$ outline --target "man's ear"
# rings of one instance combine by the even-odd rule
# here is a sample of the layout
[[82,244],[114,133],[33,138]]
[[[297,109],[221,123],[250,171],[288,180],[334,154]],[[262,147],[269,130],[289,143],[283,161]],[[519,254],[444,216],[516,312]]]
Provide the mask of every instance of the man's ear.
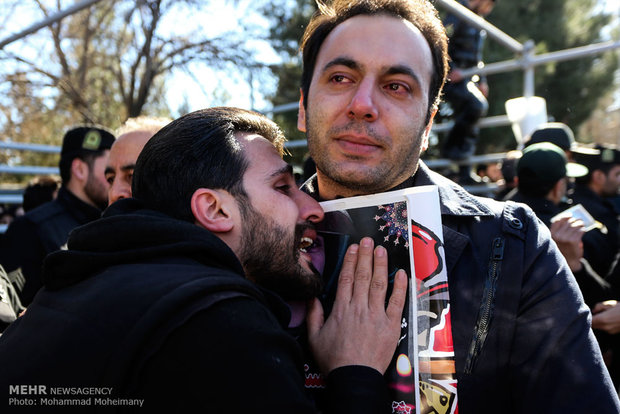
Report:
[[297,126],[298,130],[302,132],[306,132],[306,115],[304,105],[304,99],[303,92],[300,88],[300,96],[298,114]]
[[231,231],[234,226],[234,220],[230,213],[228,205],[228,198],[224,196],[221,190],[216,190],[204,188],[199,188],[193,194],[191,200],[191,210],[197,223],[214,233],[225,233]]
[[559,179],[555,184],[550,191],[551,196],[553,200],[558,202],[561,201],[565,187],[563,183],[563,179]]
[[75,178],[76,181],[82,182],[86,182],[88,179],[89,171],[89,167],[87,162],[79,158],[74,158],[71,163],[71,178]]
[[436,115],[437,111],[437,107],[434,107],[429,118],[429,121],[426,126],[423,133],[421,145],[421,150],[425,152],[428,148],[429,144],[429,135],[431,131],[433,124],[434,116]]
[[606,180],[606,176],[604,172],[600,169],[596,169],[592,171],[591,176],[591,181],[592,183],[597,189],[602,188]]

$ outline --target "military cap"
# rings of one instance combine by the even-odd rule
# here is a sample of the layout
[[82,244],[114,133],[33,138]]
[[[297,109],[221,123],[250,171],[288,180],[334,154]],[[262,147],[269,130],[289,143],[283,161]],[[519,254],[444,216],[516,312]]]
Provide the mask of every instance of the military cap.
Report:
[[571,151],[575,160],[576,161],[588,167],[590,171],[598,169],[602,169],[607,166],[611,166],[616,164],[620,164],[620,151],[614,147],[598,145],[593,148],[584,147],[576,148]]
[[557,122],[551,122],[539,125],[525,140],[524,145],[526,147],[533,144],[543,142],[551,142],[565,151],[569,150],[575,146],[575,142],[574,135],[571,129],[565,124]]
[[71,129],[66,132],[63,138],[63,142],[61,152],[61,159],[71,159],[81,155],[85,155],[89,153],[97,153],[101,151],[110,149],[115,139],[114,135],[110,132],[100,127],[92,126],[79,126]]
[[520,181],[548,183],[554,183],[565,177],[580,177],[588,174],[588,169],[583,165],[567,161],[565,153],[560,147],[549,142],[542,142],[531,145],[524,149],[523,153],[517,164],[517,174]]

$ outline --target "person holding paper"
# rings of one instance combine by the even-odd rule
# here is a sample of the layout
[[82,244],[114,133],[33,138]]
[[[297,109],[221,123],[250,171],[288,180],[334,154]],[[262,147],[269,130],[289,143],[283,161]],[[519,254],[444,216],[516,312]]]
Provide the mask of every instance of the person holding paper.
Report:
[[431,171],[419,158],[428,145],[428,137],[448,70],[447,41],[445,31],[431,2],[424,0],[336,0],[327,4],[319,2],[319,10],[309,22],[301,42],[303,61],[298,127],[307,134],[309,152],[317,167],[317,174],[304,184],[303,189],[320,201],[425,185],[438,185],[452,311],[451,327],[455,353],[459,413],[513,413],[620,412],[620,404],[590,327],[590,313],[583,301],[573,276],[549,234],[530,209],[520,204],[498,202],[473,196],[449,180]]
[[617,196],[620,188],[620,150],[609,146],[600,146],[596,148],[573,149],[574,159],[590,168],[588,174],[576,180],[576,184],[571,197],[575,203],[580,203],[602,225],[584,236],[584,245],[585,253],[593,267],[600,275],[605,276],[610,272],[611,266],[620,250],[620,223],[619,219],[620,213],[611,201],[611,197]]
[[[612,298],[611,286],[603,277],[595,272],[584,252],[583,238],[586,231],[596,227],[594,219],[590,216],[587,224],[584,217],[589,213],[579,204],[569,209],[563,210],[563,201],[567,193],[570,179],[582,177],[588,174],[588,168],[581,164],[569,162],[566,156],[567,150],[547,141],[541,141],[527,146],[517,164],[517,188],[507,195],[505,199],[526,204],[533,210],[538,218],[550,229],[551,235],[575,276],[587,305],[591,308],[598,302]],[[540,139],[540,134],[533,134],[533,138]]]
[[387,295],[387,258],[382,247],[375,248],[368,237],[348,249],[340,279],[333,314],[324,320],[320,303],[313,299],[320,283],[306,249],[317,235],[313,227],[324,215],[318,203],[296,187],[291,166],[282,159],[284,136],[276,124],[260,114],[236,108],[211,108],[187,114],[166,126],[148,141],[137,160],[133,182],[133,198],[119,199],[106,210],[104,217],[71,232],[68,249],[48,256],[44,270],[45,285],[28,308],[0,337],[0,402],[4,412],[17,406],[19,412],[67,412],[79,405],[79,412],[128,411],[207,413],[317,413],[317,409],[305,393],[300,347],[284,329],[291,318],[286,299],[310,300],[309,337],[323,369],[329,373],[327,390],[331,397],[326,413],[389,413],[383,374],[397,346],[407,281],[402,271],[397,275],[392,293]]
[[533,209],[537,216],[547,226],[551,226],[551,219],[562,211],[561,202],[566,195],[570,178],[580,177],[588,174],[588,169],[583,165],[568,161],[564,152],[561,148],[549,142],[539,142],[525,148],[522,155],[517,164],[517,175],[518,179],[517,186],[505,199],[526,204]]

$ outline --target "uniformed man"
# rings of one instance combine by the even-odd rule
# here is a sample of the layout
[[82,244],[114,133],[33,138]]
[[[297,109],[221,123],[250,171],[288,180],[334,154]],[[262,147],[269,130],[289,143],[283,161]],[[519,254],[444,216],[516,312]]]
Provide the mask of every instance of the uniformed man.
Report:
[[584,248],[584,255],[598,274],[604,276],[608,274],[615,257],[620,248],[619,235],[620,225],[618,219],[619,213],[610,199],[618,194],[620,187],[620,151],[611,147],[599,146],[595,148],[574,149],[573,153],[576,161],[588,167],[590,173],[577,179],[574,191],[571,196],[575,204],[582,204],[593,217],[603,225],[599,228],[591,231],[583,236]]
[[69,233],[73,228],[99,218],[103,209],[107,206],[107,197],[108,185],[105,179],[104,172],[110,148],[115,139],[114,135],[101,127],[87,126],[80,126],[69,130],[64,135],[59,166],[62,183],[56,199],[44,204],[13,221],[7,230],[3,242],[3,247],[0,251],[0,263],[8,273],[20,268],[25,278],[23,289],[19,293],[22,304],[27,306],[41,286],[41,266],[46,255],[61,248],[67,241]]

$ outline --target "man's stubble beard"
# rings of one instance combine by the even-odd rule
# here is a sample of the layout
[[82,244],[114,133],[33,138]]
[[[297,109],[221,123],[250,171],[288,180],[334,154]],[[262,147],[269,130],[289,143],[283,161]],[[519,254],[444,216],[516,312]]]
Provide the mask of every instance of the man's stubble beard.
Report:
[[107,188],[103,187],[100,183],[95,177],[94,172],[89,168],[89,173],[87,181],[84,187],[84,193],[99,209],[103,210],[107,207],[108,203],[108,193]]
[[270,218],[264,216],[251,207],[249,199],[238,198],[243,224],[241,246],[239,257],[248,278],[259,285],[276,293],[286,300],[307,300],[319,295],[322,289],[322,283],[321,278],[317,271],[311,266],[314,272],[309,271],[299,264],[299,243],[306,226],[297,225],[295,232],[288,231]]
[[[324,176],[339,186],[360,194],[371,194],[386,191],[396,186],[413,174],[417,169],[421,153],[420,149],[422,138],[426,125],[423,125],[413,138],[415,142],[410,146],[403,157],[399,157],[401,161],[392,163],[388,162],[369,168],[361,174],[351,174],[340,170],[337,162],[333,162],[325,151],[320,150],[321,141],[315,136],[312,120],[306,110],[306,123],[307,129],[306,133],[309,151],[316,165],[316,169]],[[390,141],[374,132],[366,125],[366,121],[351,121],[346,127],[332,128],[327,132],[328,136],[333,136],[342,131],[350,131],[363,132],[378,142],[391,145]],[[409,163],[415,163],[412,173],[406,177],[400,177],[409,167]]]

